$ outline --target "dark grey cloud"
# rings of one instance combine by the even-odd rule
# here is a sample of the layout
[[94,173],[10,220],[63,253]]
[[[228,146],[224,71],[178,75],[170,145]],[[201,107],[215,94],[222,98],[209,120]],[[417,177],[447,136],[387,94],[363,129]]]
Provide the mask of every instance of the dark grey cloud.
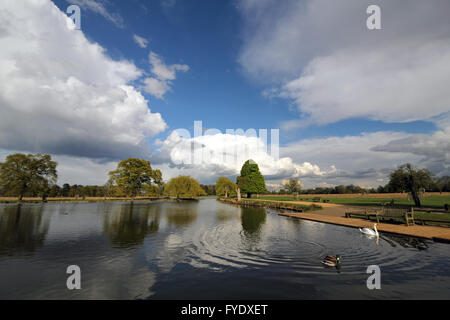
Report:
[[431,135],[416,134],[402,139],[392,140],[386,144],[375,146],[370,150],[378,152],[403,153],[417,155],[423,157],[420,162],[421,165],[428,168],[437,175],[450,175],[450,128],[444,130],[440,130]]
[[151,113],[146,100],[140,92],[129,84],[143,74],[133,63],[124,60],[116,61],[107,56],[104,49],[98,44],[89,42],[81,30],[74,30],[72,21],[51,2],[47,0],[38,2],[30,1],[26,5],[22,2],[8,1],[2,3],[1,19],[4,32],[0,40],[0,107],[1,111],[0,124],[0,148],[15,150],[94,158],[103,161],[116,160],[129,156],[149,157],[150,153],[148,138],[165,130],[167,126],[159,113]]

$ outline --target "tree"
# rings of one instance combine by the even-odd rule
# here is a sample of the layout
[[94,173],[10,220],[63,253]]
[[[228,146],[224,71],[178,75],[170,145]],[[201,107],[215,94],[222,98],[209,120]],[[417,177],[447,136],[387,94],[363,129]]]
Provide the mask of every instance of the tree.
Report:
[[433,183],[432,174],[429,170],[425,169],[415,169],[411,164],[407,163],[407,164],[402,165],[396,170],[390,174],[390,181],[386,187],[394,192],[400,192],[409,191],[414,202],[417,207],[421,207],[420,194],[422,189],[426,189],[430,187]]
[[65,183],[62,188],[62,196],[64,197],[68,197],[69,195],[70,190],[71,188],[70,184]]
[[200,184],[200,186],[204,189],[208,196],[209,195],[216,195],[216,186],[214,185],[206,185]]
[[145,186],[144,191],[146,196],[155,197],[159,197],[162,193],[162,189],[160,186],[156,185]]
[[442,192],[449,192],[450,190],[450,177],[448,176],[442,176],[444,177],[437,178],[435,182],[436,187],[437,191]]
[[297,193],[299,192],[301,188],[301,184],[299,180],[293,179],[289,179],[288,181],[283,184],[284,190],[285,188],[288,192],[289,193]]
[[262,193],[266,191],[265,182],[264,178],[260,172],[257,164],[252,160],[247,160],[244,164],[241,169],[240,175],[237,179],[237,184],[240,189],[242,193],[247,193],[247,197],[250,198],[252,194],[258,193]]
[[114,183],[112,179],[110,177],[105,184],[104,187],[105,193],[104,195],[105,201],[107,197],[110,197],[113,193],[113,189]]
[[180,177],[173,178],[165,185],[164,192],[165,195],[174,197],[179,198],[195,198],[199,196],[203,196],[207,194],[204,189],[200,185],[197,180],[188,176],[178,176]]
[[333,191],[337,194],[344,194],[346,193],[346,189],[344,185],[339,185],[335,187],[334,190],[336,191]]
[[61,189],[62,190],[59,186],[55,184],[55,185],[52,186],[49,191],[49,197],[59,197],[61,193]]
[[116,170],[109,172],[110,179],[112,183],[121,189],[129,196],[133,198],[140,194],[144,188],[148,187],[154,184],[158,185],[162,183],[162,175],[160,170],[152,170],[150,161],[141,159],[130,158],[119,162]]
[[51,160],[51,155],[31,154],[22,154],[18,153],[16,154],[7,155],[5,162],[0,162],[0,182],[1,188],[10,194],[18,195],[20,202],[25,194],[25,193],[40,194],[44,201],[50,191],[50,187],[57,182],[57,163]]
[[207,194],[200,185],[197,180],[188,176],[178,176],[180,177],[173,178],[165,185],[164,192],[165,195],[174,197],[179,198],[195,198],[199,196],[203,196]]
[[222,196],[224,195],[226,199],[229,196],[234,196],[236,195],[237,185],[226,177],[220,177],[216,182],[216,188],[215,186],[216,194],[217,195]]
[[81,194],[81,190],[82,186],[76,184],[71,186],[69,192],[69,196],[72,197],[78,198]]

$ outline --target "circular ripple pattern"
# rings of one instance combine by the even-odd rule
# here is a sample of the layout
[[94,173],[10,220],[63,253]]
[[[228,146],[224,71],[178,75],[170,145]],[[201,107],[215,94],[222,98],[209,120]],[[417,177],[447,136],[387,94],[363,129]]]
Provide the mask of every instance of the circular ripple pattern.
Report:
[[[342,255],[341,273],[350,274],[360,274],[370,265],[378,265],[384,268],[388,267],[401,272],[423,269],[430,263],[430,259],[424,258],[424,253],[403,239],[394,239],[383,236],[377,241],[359,233],[358,229],[319,224],[314,222],[306,222],[293,226],[294,231],[290,230],[286,231],[276,220],[284,219],[269,213],[268,218],[271,224],[271,228],[263,228],[252,234],[245,231],[241,226],[234,223],[222,223],[204,230],[200,230],[193,235],[192,243],[188,248],[188,255],[189,263],[196,267],[204,267],[213,269],[236,268],[260,268],[276,264],[278,269],[285,268],[298,273],[323,273],[326,268],[321,263],[324,256],[338,254]],[[417,242],[419,248],[427,247],[425,242]],[[420,258],[415,256],[421,254]]]

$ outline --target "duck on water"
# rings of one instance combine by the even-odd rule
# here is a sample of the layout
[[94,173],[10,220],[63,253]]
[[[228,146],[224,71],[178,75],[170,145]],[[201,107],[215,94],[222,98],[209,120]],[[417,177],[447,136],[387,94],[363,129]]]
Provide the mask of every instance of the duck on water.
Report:
[[335,255],[337,256],[326,256],[322,262],[325,266],[333,267],[337,267],[340,263],[341,257],[340,255]]

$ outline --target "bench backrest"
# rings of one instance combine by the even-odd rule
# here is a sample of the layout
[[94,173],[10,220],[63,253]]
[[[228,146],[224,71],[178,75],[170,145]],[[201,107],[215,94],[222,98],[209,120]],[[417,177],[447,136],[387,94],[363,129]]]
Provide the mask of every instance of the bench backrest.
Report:
[[381,215],[387,216],[391,216],[395,217],[397,216],[402,217],[405,215],[406,211],[405,209],[391,208],[383,208]]

